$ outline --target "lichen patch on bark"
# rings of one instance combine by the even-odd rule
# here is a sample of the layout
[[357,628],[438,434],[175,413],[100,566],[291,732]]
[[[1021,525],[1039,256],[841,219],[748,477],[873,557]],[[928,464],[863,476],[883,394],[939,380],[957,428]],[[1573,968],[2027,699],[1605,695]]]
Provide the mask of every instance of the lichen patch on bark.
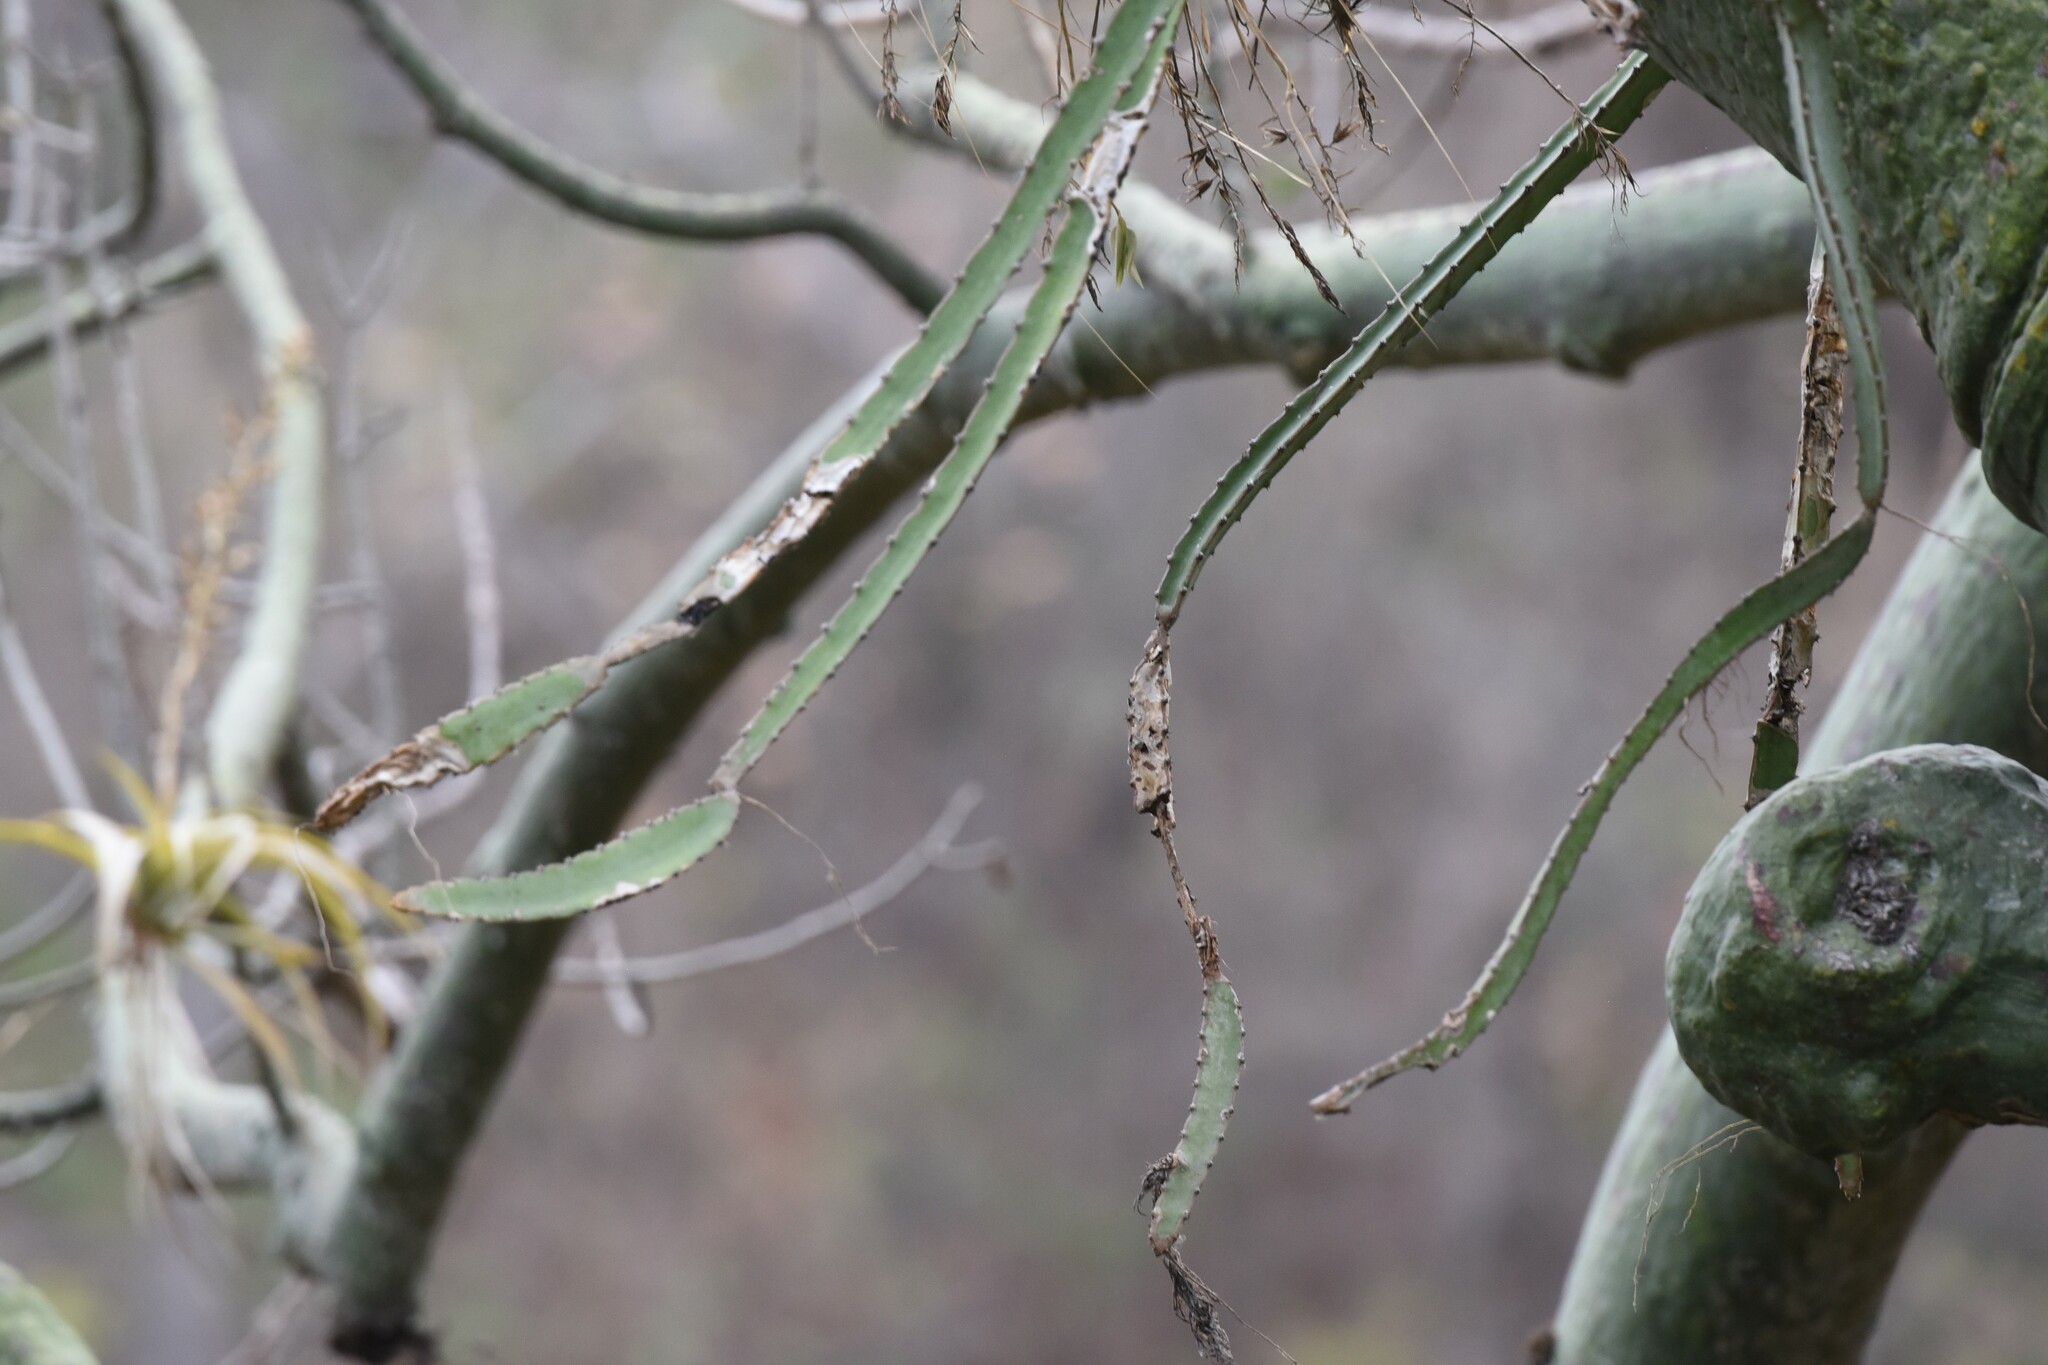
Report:
[[2023,1114],[2048,1113],[2048,1019],[2040,1008],[2048,980],[2048,783],[2011,759],[1971,746],[1926,745],[1882,753],[1851,766],[1797,779],[1745,816],[1722,842],[1693,885],[1667,958],[1667,992],[1674,1034],[1686,1063],[1715,1098],[1798,1148],[1829,1158],[1883,1150],[1938,1113],[1974,1124],[2024,1122]]
[[1872,820],[1857,827],[1848,838],[1848,853],[1835,896],[1835,912],[1856,925],[1873,945],[1886,946],[1896,943],[1905,931],[1916,904],[1915,893],[1916,871],[1910,858],[1901,856],[1890,847],[1882,827]]

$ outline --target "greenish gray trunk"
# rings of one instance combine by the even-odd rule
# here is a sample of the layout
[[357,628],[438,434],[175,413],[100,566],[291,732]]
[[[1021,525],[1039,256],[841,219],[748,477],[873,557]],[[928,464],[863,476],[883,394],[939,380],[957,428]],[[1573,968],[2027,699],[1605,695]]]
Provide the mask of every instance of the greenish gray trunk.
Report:
[[[1845,1201],[1830,1165],[1757,1130],[1726,1144],[1742,1118],[1708,1096],[1679,1058],[1667,1029],[1645,1068],[1599,1183],[1565,1285],[1554,1332],[1557,1365],[1845,1365],[1858,1359],[1876,1321],[1893,1268],[1922,1204],[1965,1134],[1953,1121],[1931,1121],[1894,1148],[1867,1158],[1863,1198]],[[1993,498],[1974,465],[1965,471],[1894,589],[1806,758],[1809,771],[1842,764],[1881,750],[1922,742],[1975,743],[2048,771],[2048,739],[2025,705],[2031,654],[2042,642],[2028,621],[2048,622],[2048,540],[2019,523]],[[1663,1209],[1645,1234],[1646,1211],[1668,1165],[1718,1138],[1723,1144],[1664,1178]]]

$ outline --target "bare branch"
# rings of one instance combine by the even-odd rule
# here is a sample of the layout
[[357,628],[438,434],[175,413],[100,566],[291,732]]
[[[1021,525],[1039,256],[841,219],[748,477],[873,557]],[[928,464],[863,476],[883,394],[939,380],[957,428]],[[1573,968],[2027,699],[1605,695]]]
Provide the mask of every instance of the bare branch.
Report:
[[367,730],[379,739],[363,751],[373,756],[405,733],[405,710],[402,686],[392,649],[390,597],[375,539],[375,523],[370,506],[367,462],[375,443],[363,420],[361,385],[362,358],[368,325],[383,300],[389,267],[398,249],[396,234],[385,237],[359,285],[351,289],[342,284],[340,263],[329,253],[327,274],[330,299],[342,319],[333,383],[335,453],[346,551],[351,573],[367,592],[367,609],[360,624],[364,667],[369,679],[371,719]]
[[[170,542],[165,525],[162,494],[150,445],[143,405],[140,372],[125,319],[115,310],[114,273],[96,247],[87,254],[88,285],[99,304],[98,316],[108,352],[114,397],[116,433],[127,467],[130,498],[138,535],[157,553],[167,570],[154,585],[157,595],[168,598],[176,592],[170,572]],[[69,299],[61,307],[68,309]]]
[[11,1189],[35,1180],[55,1167],[69,1152],[79,1135],[79,1129],[74,1126],[62,1126],[47,1131],[31,1146],[0,1164],[0,1190]]
[[355,715],[333,690],[321,682],[309,681],[304,690],[304,700],[310,713],[324,725],[343,746],[356,753],[373,756],[388,747],[388,737],[380,735],[376,726]]
[[31,1090],[0,1092],[0,1134],[19,1135],[77,1122],[98,1112],[103,1101],[97,1074],[87,1074],[64,1084]]
[[247,1335],[215,1365],[277,1365],[286,1360],[296,1358],[289,1353],[291,1341],[308,1309],[316,1305],[319,1299],[316,1282],[290,1274],[280,1282],[253,1311]]
[[[95,501],[88,506],[77,482],[6,407],[0,407],[0,449],[20,462],[47,490],[69,506],[82,526],[90,517],[104,548],[116,551],[121,559],[153,583],[170,576],[171,562],[146,542],[136,531],[108,515]],[[168,601],[152,600],[146,605],[152,622],[167,618],[172,606]],[[147,591],[137,584],[134,591],[148,597]]]
[[92,984],[98,977],[97,965],[93,960],[87,959],[54,969],[36,976],[0,984],[0,1010],[15,1009],[81,989]]
[[804,0],[727,0],[738,9],[773,23],[793,28],[806,26],[814,22],[836,29],[884,26],[888,21],[888,0],[821,0],[814,6]]
[[483,103],[427,45],[417,28],[385,0],[341,0],[360,16],[370,36],[423,100],[439,133],[466,143],[510,173],[573,211],[625,228],[658,236],[705,241],[734,241],[811,233],[838,240],[918,312],[928,312],[945,293],[945,287],[849,202],[822,190],[719,194],[670,190],[641,185],[578,161],[522,129]]
[[454,529],[463,556],[465,612],[469,628],[469,668],[468,699],[474,701],[492,695],[502,683],[502,615],[497,576],[495,543],[482,486],[482,475],[474,444],[470,407],[464,394],[452,386],[444,399],[444,418],[453,485],[451,495]]
[[91,246],[111,252],[121,252],[143,239],[154,219],[159,200],[158,131],[155,103],[143,62],[119,5],[113,0],[100,0],[100,9],[106,21],[121,74],[124,98],[134,123],[132,188],[126,202],[110,211],[105,222],[89,225],[84,235]]
[[957,847],[952,841],[983,797],[979,787],[960,787],[926,835],[877,879],[831,902],[797,916],[769,930],[671,954],[608,963],[603,959],[562,959],[555,967],[555,981],[564,985],[617,987],[621,982],[642,985],[665,984],[783,954],[824,935],[856,923],[896,899],[930,870],[967,871],[997,867],[1004,855],[999,843],[992,840]]
[[[948,117],[952,132],[937,127],[930,100],[918,96],[904,102],[905,119],[885,124],[893,131],[958,155],[971,156],[978,164],[992,170],[1017,171],[1029,164],[1051,119],[1046,112],[964,72],[953,79]],[[940,73],[937,68],[916,67],[905,72],[904,86],[913,91],[935,90]],[[1152,190],[1133,176],[1120,193],[1125,197],[1135,190]]]
[[[608,906],[589,915],[588,935],[592,940],[595,957],[588,962],[594,973],[591,983],[601,986],[615,1024],[627,1037],[644,1038],[652,1031],[651,1005],[640,985],[631,976],[632,967],[621,940],[614,910]],[[565,979],[558,970],[557,980]]]
[[[132,273],[116,269],[112,281],[96,281],[94,285],[73,290],[64,299],[60,315],[79,339],[90,338],[110,321],[127,319],[182,295],[217,275],[218,266],[210,245],[202,236],[167,250],[135,267]],[[52,333],[50,312],[44,310],[0,327],[0,379],[48,354]]]
[[70,924],[92,903],[93,880],[89,872],[79,871],[74,874],[59,891],[17,922],[0,933],[0,965],[9,962],[36,948]]
[[88,790],[63,731],[41,685],[28,652],[7,603],[4,579],[0,579],[0,668],[62,805],[74,809],[89,809],[93,806]]
[[1479,21],[1460,0],[1444,0],[1460,17],[1402,9],[1398,4],[1387,8],[1359,8],[1352,11],[1358,30],[1384,53],[1445,56],[1514,51],[1529,59],[1571,47],[1603,33],[1584,0],[1566,0],[1523,16]]
[[4,227],[6,236],[16,242],[35,240],[42,220],[38,201],[40,174],[34,61],[31,46],[32,9],[29,0],[0,0],[0,80],[4,82],[5,103],[13,130],[8,159],[9,195]]
[[[52,376],[72,488],[79,579],[84,598],[84,625],[102,739],[107,748],[134,766],[140,756],[141,730],[129,667],[122,644],[117,613],[102,576],[103,525],[111,519],[104,513],[92,451],[87,395],[65,309],[66,283],[64,266],[54,251],[44,261],[42,273],[53,362]],[[45,226],[53,239],[62,232],[52,195]]]
[[170,116],[179,157],[227,284],[252,333],[263,379],[274,469],[264,536],[266,554],[254,611],[209,715],[207,736],[215,800],[228,807],[256,800],[285,735],[295,702],[309,630],[320,555],[326,432],[322,401],[315,379],[314,341],[265,229],[247,199],[221,121],[218,96],[202,53],[169,0],[113,0]]

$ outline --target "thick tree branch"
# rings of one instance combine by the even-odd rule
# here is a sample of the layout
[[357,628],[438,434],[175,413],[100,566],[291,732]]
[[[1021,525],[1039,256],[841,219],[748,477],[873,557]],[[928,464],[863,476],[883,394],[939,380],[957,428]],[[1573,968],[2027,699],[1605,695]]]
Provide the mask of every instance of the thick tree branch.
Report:
[[[1650,350],[1724,326],[1801,309],[1813,233],[1804,189],[1765,157],[1736,154],[1641,177],[1641,193],[1622,220],[1604,183],[1569,193],[1513,243],[1396,363],[1420,366],[1543,359],[1614,375]],[[924,407],[902,426],[811,535],[682,642],[616,669],[605,688],[544,739],[475,861],[480,871],[511,872],[567,857],[607,838],[696,715],[751,651],[781,627],[804,592],[942,459],[1016,321],[1018,299],[1000,306]],[[338,1292],[337,1343],[370,1357],[410,1338],[417,1285],[460,1160],[490,1103],[571,922],[465,929],[362,1115],[362,1155],[328,1257]],[[1024,405],[1025,420],[1141,391],[1172,375],[1252,363],[1311,370],[1389,300],[1379,270],[1330,239],[1324,247],[1346,315],[1329,309],[1284,244],[1267,237],[1255,242],[1241,289],[1233,289],[1230,249],[1220,233],[1175,210],[1157,215],[1151,288],[1104,289],[1102,308],[1064,336]],[[865,381],[802,435],[692,548],[623,628],[668,616],[717,558],[769,518],[872,381]],[[1360,239],[1389,276],[1406,279],[1468,216],[1461,206],[1359,224]]]
[[[1769,157],[1752,149],[1647,173],[1626,205],[1610,186],[1590,184],[1570,192],[1478,277],[1397,363],[1414,366],[1553,359],[1567,367],[1619,378],[1643,354],[1701,332],[1781,311],[1785,288],[1805,286],[1786,266],[1786,249],[1811,243],[1811,214],[1802,188]],[[1388,301],[1388,280],[1403,281],[1471,214],[1467,205],[1390,215],[1357,223],[1356,240],[1327,229],[1301,229],[1303,249],[1323,270],[1344,308],[1340,315],[1313,295],[1313,281],[1275,231],[1253,236],[1240,281],[1229,239],[1149,184],[1132,181],[1119,194],[1119,210],[1137,235],[1140,266],[1151,290],[1116,290],[1090,322],[1131,365],[1122,378],[1098,376],[1110,388],[1092,397],[1132,396],[1160,377],[1231,364],[1279,363],[1304,382],[1318,372]],[[1042,110],[963,75],[954,82],[951,137],[935,127],[928,106],[906,101],[903,133],[1004,170],[1028,163],[1047,124]],[[1122,370],[1102,347],[1088,348],[1070,335],[1058,356],[1080,352]],[[927,74],[905,83],[930,85]]]
[[316,381],[313,337],[264,228],[246,197],[222,123],[218,95],[203,55],[169,0],[112,0],[150,73],[174,133],[175,149],[205,221],[205,238],[255,341],[258,367],[267,386],[266,411],[274,473],[263,540],[267,551],[253,611],[245,626],[241,647],[216,697],[206,728],[214,796],[224,806],[241,806],[256,798],[282,743],[296,697],[319,572],[325,456],[324,408]]
[[[1758,1130],[1675,1175],[1674,1213],[1644,1233],[1645,1204],[1666,1165],[1742,1120],[1707,1094],[1682,1063],[1667,1028],[1640,1080],[1590,1208],[1564,1290],[1555,1331],[1557,1365],[1600,1365],[1613,1361],[1655,1361],[1662,1365],[1726,1365],[1755,1361],[1798,1361],[1805,1365],[1851,1365],[1860,1358],[1906,1235],[1965,1132],[1946,1119],[1929,1122],[1895,1150],[1867,1157],[1862,1198],[1845,1201],[1830,1167]],[[1889,597],[1806,758],[1808,772],[1919,741],[1980,744],[2048,772],[2048,734],[2030,712],[2025,689],[2035,677],[2034,656],[2048,640],[2048,540],[2022,525],[1992,497],[1973,458]],[[1680,1235],[1697,1176],[1698,1200]]]
[[945,293],[945,285],[927,272],[856,207],[822,189],[720,194],[679,191],[640,185],[578,161],[522,129],[485,104],[427,45],[416,27],[385,0],[341,0],[363,20],[365,30],[422,99],[439,133],[463,142],[570,210],[625,228],[657,236],[704,241],[735,241],[796,234],[815,234],[838,240],[918,312],[927,313]]
[[1443,0],[1447,7],[1464,15],[1403,8],[1398,2],[1385,7],[1360,9],[1356,15],[1358,26],[1380,53],[1452,56],[1511,50],[1529,59],[1581,43],[1603,32],[1584,0],[1565,0],[1529,14],[1489,20],[1472,14],[1460,0]]
[[878,27],[888,24],[891,6],[884,0],[833,0],[813,6],[804,0],[729,0],[735,7],[770,22],[789,27],[803,27],[814,22],[835,28]]

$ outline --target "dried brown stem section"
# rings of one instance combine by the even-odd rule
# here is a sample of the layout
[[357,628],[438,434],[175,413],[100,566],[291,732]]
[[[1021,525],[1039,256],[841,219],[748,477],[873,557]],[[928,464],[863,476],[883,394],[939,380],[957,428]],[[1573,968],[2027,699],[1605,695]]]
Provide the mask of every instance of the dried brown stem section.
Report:
[[[1811,549],[1826,542],[1834,506],[1833,476],[1843,425],[1849,354],[1823,259],[1817,250],[1810,275],[1806,340],[1801,361],[1801,418],[1781,566],[1786,571],[1803,561]],[[1816,609],[1810,608],[1783,623],[1772,637],[1766,696],[1745,808],[1755,805],[1793,775],[1798,751],[1800,718],[1804,708],[1797,693],[1810,682],[1818,633]],[[1774,752],[1786,756],[1774,768],[1766,756]]]
[[1196,947],[1205,982],[1221,976],[1220,952],[1211,918],[1198,913],[1193,896],[1181,868],[1173,840],[1174,816],[1171,761],[1168,745],[1171,674],[1169,629],[1162,623],[1148,638],[1140,664],[1132,676],[1127,707],[1130,776],[1136,810],[1152,818],[1154,835],[1160,840],[1185,924]]

